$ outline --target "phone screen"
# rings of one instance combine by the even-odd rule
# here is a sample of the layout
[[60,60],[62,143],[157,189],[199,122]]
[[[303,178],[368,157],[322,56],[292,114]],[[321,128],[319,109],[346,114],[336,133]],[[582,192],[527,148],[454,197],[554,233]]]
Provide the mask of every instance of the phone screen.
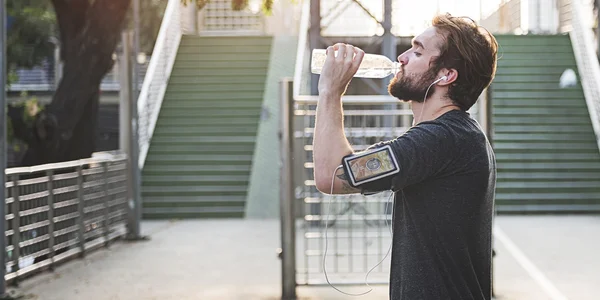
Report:
[[399,170],[396,160],[391,150],[390,145],[363,153],[344,157],[344,166],[347,172],[349,171],[351,182],[354,186],[381,178],[397,173]]

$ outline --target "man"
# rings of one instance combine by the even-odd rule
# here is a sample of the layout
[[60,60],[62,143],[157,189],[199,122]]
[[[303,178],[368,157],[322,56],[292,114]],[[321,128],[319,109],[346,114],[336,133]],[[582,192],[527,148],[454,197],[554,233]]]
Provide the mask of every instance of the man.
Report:
[[394,191],[393,242],[390,278],[390,298],[394,300],[446,300],[491,299],[492,227],[496,169],[494,153],[481,127],[466,112],[492,80],[496,72],[497,43],[494,37],[470,19],[441,15],[433,19],[432,26],[413,39],[411,48],[398,57],[402,69],[389,84],[389,93],[401,100],[411,102],[414,119],[413,126],[398,138],[371,146],[369,150],[390,144],[400,169],[399,173],[353,187],[349,183],[349,176],[339,167],[343,157],[354,153],[344,134],[341,98],[363,59],[364,51],[350,45],[338,44],[327,49],[328,55],[319,79],[319,96],[313,145],[314,175],[317,189],[323,193],[344,194],[356,193],[371,194],[386,190]]

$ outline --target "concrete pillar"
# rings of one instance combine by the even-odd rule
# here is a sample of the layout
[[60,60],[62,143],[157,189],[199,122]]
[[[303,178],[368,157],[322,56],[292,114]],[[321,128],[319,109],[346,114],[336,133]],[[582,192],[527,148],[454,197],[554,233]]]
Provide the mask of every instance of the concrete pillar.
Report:
[[533,34],[553,34],[558,32],[558,13],[557,0],[521,0],[521,29],[525,32]]
[[[382,25],[384,30],[383,40],[382,45],[382,54],[389,58],[393,61],[397,61],[397,48],[396,37],[391,33],[392,25],[392,0],[384,0],[384,17]],[[387,128],[393,128],[397,127],[397,117],[393,116],[385,116],[384,119],[384,126]],[[382,85],[380,90],[380,94],[384,95],[388,93],[387,88],[392,77],[392,75],[382,80]],[[393,110],[397,109],[397,105],[393,104],[386,106],[387,109]],[[408,118],[408,116],[404,116],[403,118]]]
[[[320,0],[310,0],[310,19],[309,38],[310,52],[311,54],[313,49],[317,49],[322,47],[321,40],[321,19]],[[318,85],[319,75],[311,74],[311,95],[318,95]]]

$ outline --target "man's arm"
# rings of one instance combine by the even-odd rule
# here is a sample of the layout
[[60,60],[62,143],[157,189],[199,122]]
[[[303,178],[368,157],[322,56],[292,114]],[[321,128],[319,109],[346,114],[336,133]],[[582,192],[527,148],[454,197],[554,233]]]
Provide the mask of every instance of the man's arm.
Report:
[[[313,141],[313,150],[314,172],[315,183],[318,190],[323,193],[343,194],[358,193],[359,190],[350,186],[344,174],[344,170],[340,168],[336,171],[344,156],[353,153],[353,151],[344,133],[341,96],[333,96],[325,94],[320,94],[317,108]],[[333,180],[333,192],[330,188]]]
[[342,169],[336,170],[341,163],[343,156],[354,153],[344,133],[342,107],[341,98],[361,63],[364,56],[363,51],[350,45],[337,44],[327,49],[327,57],[319,79],[319,99],[316,110],[315,130],[313,140],[314,179],[317,189],[324,193],[343,194],[356,193],[360,190],[351,187],[346,180]]

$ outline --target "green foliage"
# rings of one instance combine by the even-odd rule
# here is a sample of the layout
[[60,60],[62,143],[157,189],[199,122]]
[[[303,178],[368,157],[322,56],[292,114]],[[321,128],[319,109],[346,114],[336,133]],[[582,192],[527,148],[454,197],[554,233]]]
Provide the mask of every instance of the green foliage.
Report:
[[[36,97],[29,97],[27,92],[22,92],[19,100],[13,103],[9,104],[12,107],[22,111],[22,115],[18,117],[20,117],[27,128],[31,129],[34,125],[35,120],[37,115],[43,111],[44,107],[38,100]],[[13,145],[15,151],[21,151],[20,146],[22,145],[26,147],[26,142],[18,139],[14,134],[13,121],[10,117],[7,117],[7,143]]]
[[[211,0],[196,0],[196,5],[198,10],[200,10],[204,8],[206,4],[209,4],[207,3]],[[181,0],[185,2],[189,1],[191,0]]]
[[272,15],[272,11],[274,2],[273,0],[263,0],[262,8],[263,14],[268,15],[268,16]]
[[248,0],[232,0],[231,2],[231,6],[233,10],[242,10],[246,8],[247,8],[248,4]]
[[140,0],[140,51],[151,55],[162,21],[168,1],[160,0]]
[[[250,0],[231,0],[231,6],[233,10],[243,10],[247,8]],[[263,14],[267,15],[271,15],[274,2],[274,0],[262,0],[262,10]],[[199,10],[204,8],[211,0],[196,0],[196,5]],[[185,4],[191,3],[194,0],[180,0]],[[290,0],[294,3],[298,0]]]
[[51,57],[54,47],[50,41],[52,37],[56,37],[56,18],[50,1],[28,0],[8,0],[6,4],[7,14],[12,20],[11,28],[7,31],[7,65],[9,73],[19,67],[30,68],[40,64],[44,58]]

